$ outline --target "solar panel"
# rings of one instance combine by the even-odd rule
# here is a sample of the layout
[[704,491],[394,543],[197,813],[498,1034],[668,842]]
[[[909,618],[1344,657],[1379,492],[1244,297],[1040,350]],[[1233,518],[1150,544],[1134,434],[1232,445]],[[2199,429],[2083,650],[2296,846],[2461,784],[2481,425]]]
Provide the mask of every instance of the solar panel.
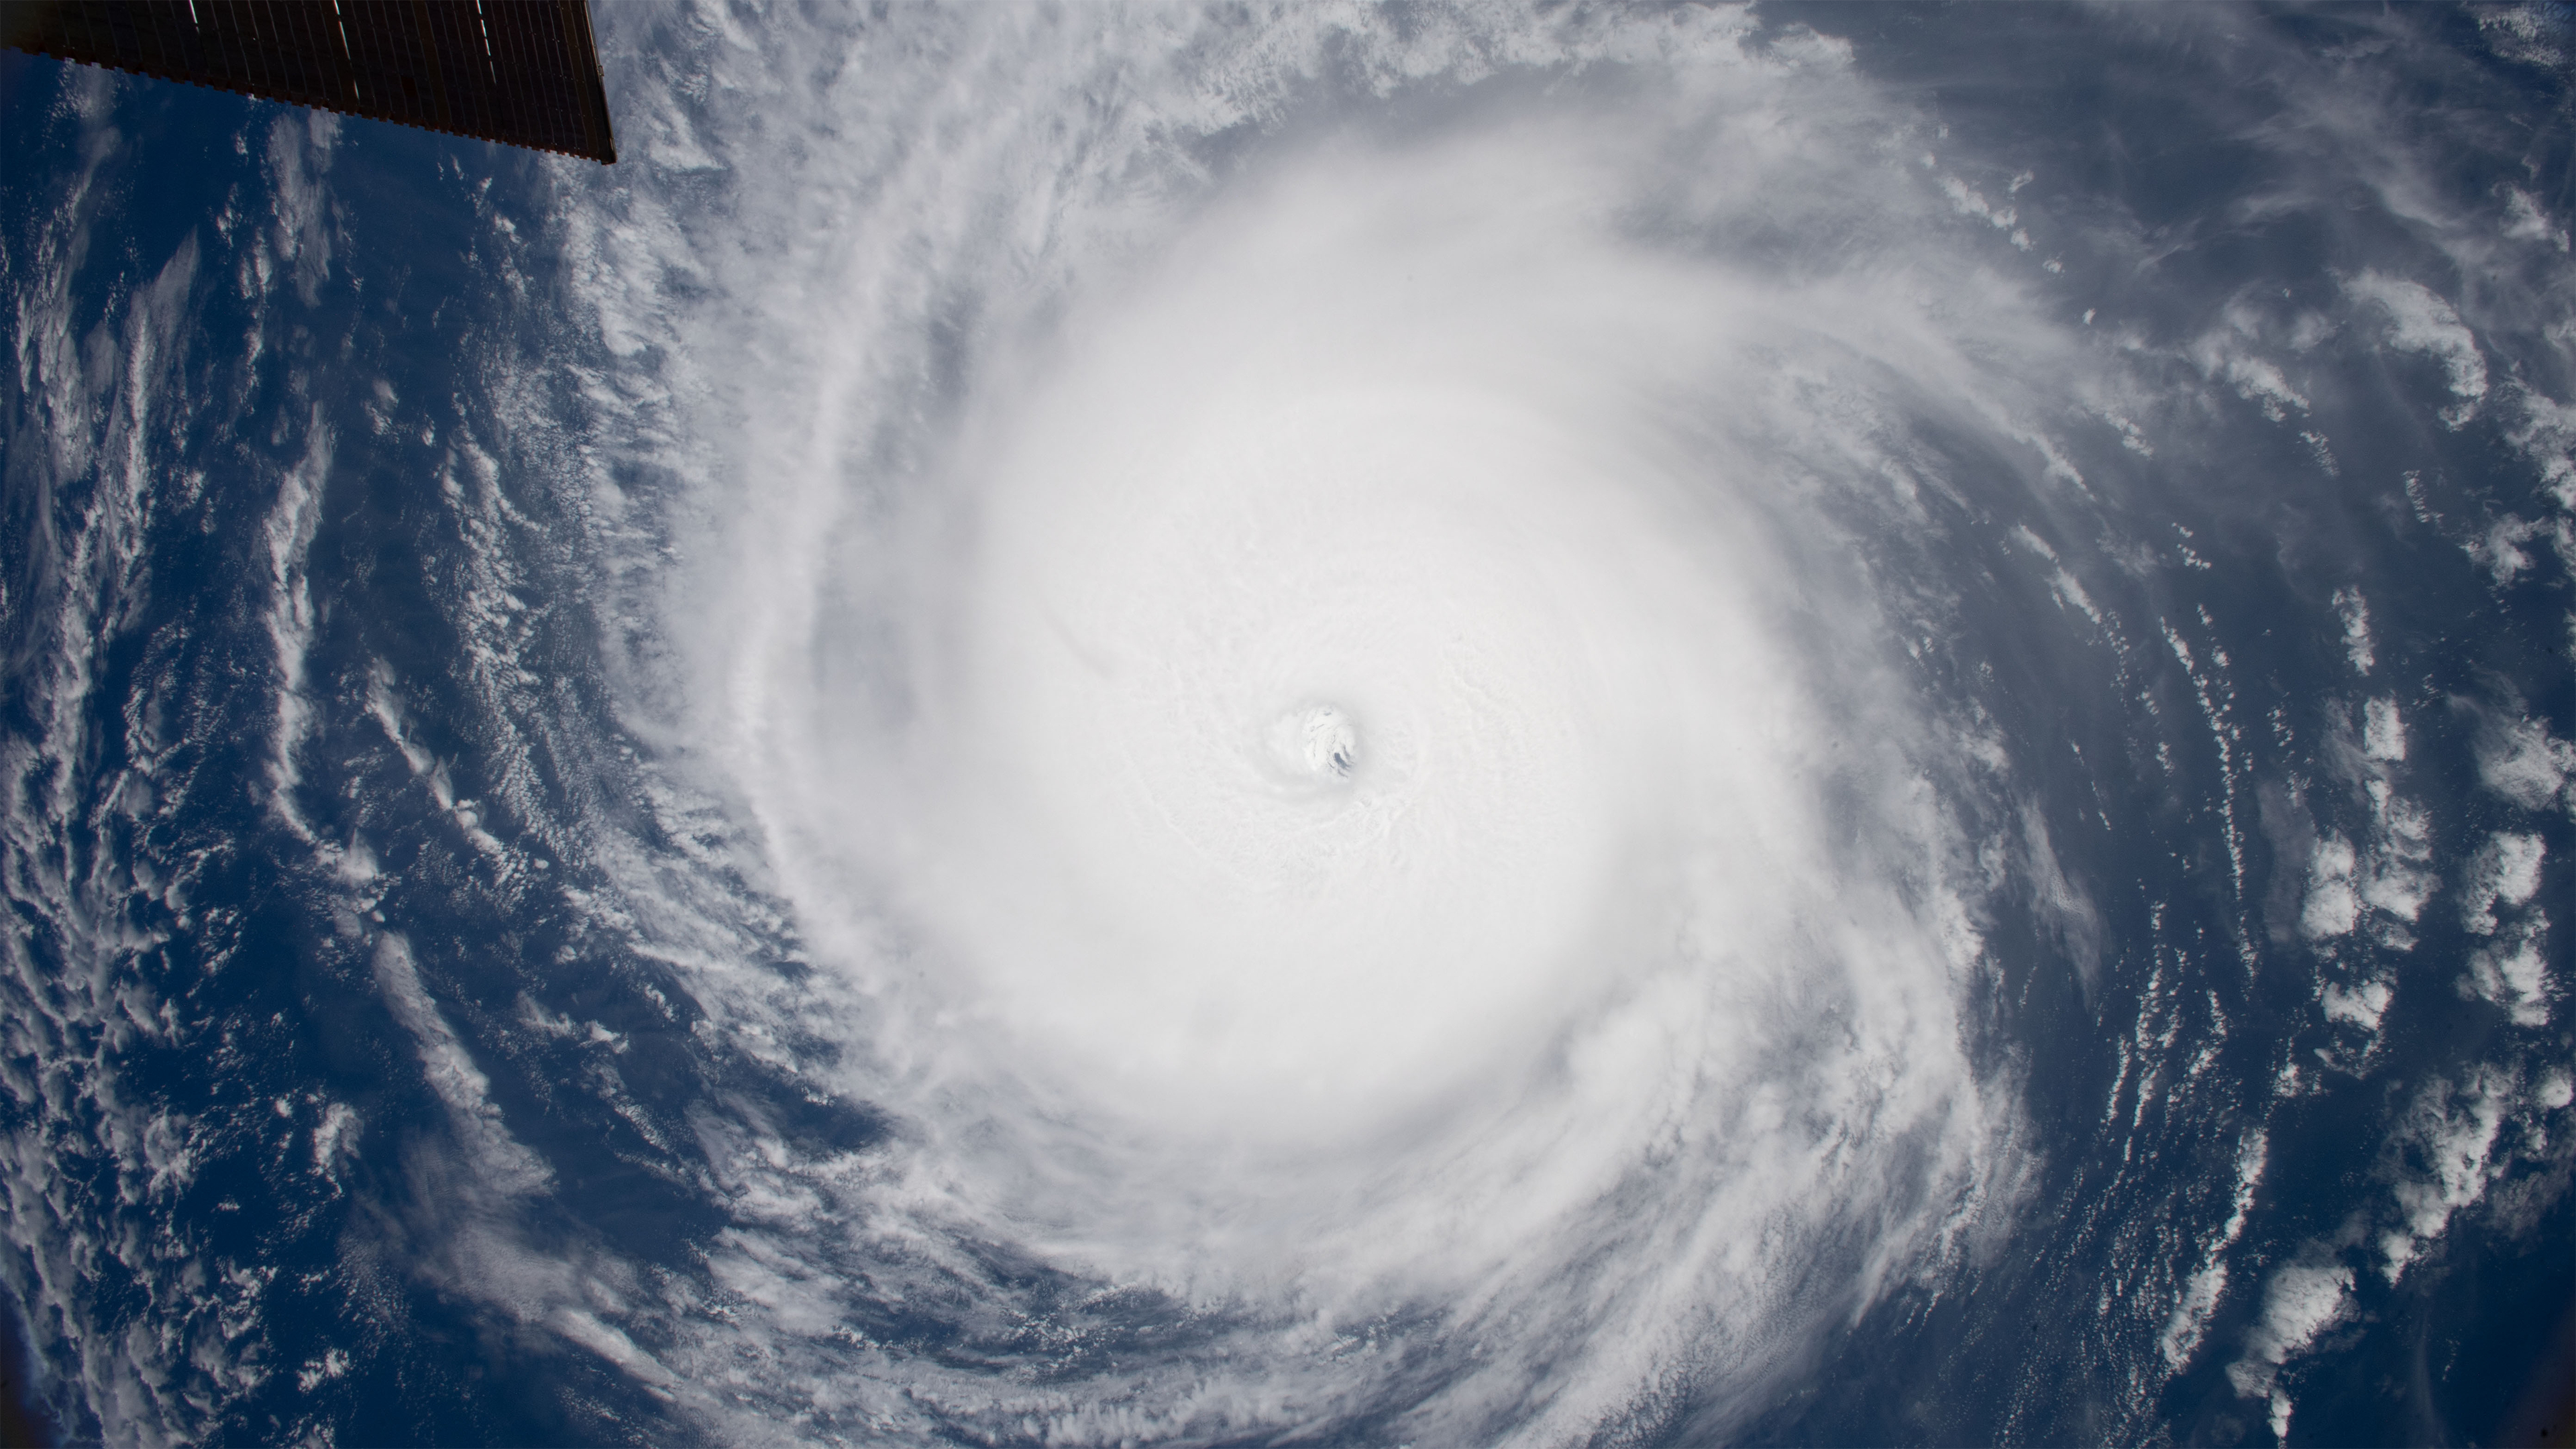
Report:
[[615,142],[585,0],[0,0],[0,44],[61,58],[501,143],[615,162]]

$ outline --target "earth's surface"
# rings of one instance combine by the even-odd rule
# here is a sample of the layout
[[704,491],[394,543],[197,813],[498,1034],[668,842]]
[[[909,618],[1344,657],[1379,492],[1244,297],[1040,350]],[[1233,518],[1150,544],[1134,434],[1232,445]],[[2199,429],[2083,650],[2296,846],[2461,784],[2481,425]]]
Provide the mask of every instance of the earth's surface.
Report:
[[160,1443],[1490,1444],[2496,1442],[2573,1357],[2576,918],[2576,25],[2565,5],[2308,9],[1457,4],[597,6],[622,159],[610,169],[8,54],[0,254],[11,354],[0,392],[0,1289],[36,1405],[67,1440]]

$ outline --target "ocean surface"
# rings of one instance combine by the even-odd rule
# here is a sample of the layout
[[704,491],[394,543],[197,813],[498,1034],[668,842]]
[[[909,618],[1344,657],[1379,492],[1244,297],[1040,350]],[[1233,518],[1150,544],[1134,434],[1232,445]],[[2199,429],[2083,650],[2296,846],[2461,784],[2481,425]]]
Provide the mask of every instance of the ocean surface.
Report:
[[2576,13],[2564,4],[2370,7],[1387,4],[765,5],[594,6],[621,160],[609,168],[1,52],[0,281],[12,354],[0,391],[0,1304],[31,1410],[78,1443],[1296,1445],[2501,1442],[2563,1418],[2576,1332],[2576,257]]

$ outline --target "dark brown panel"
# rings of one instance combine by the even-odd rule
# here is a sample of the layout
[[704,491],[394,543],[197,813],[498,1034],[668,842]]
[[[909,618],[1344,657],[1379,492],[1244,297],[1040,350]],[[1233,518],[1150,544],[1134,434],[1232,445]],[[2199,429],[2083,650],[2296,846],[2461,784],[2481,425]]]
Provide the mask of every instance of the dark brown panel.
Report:
[[0,0],[0,43],[30,52],[455,134],[613,163],[615,146],[586,0]]

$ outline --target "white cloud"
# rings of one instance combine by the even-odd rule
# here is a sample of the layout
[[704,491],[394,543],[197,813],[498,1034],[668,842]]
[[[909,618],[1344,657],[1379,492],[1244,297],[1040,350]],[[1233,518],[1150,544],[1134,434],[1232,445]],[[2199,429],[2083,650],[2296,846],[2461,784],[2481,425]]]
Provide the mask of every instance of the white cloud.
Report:
[[2430,811],[2395,792],[2385,780],[2373,778],[2364,785],[2372,810],[2372,851],[2366,868],[2356,877],[2361,898],[2368,905],[2404,922],[2413,923],[2439,886],[2439,876],[2431,864],[2434,852]]
[[2466,866],[2461,888],[2463,924],[2473,934],[2492,935],[2497,931],[2497,919],[2494,908],[2498,903],[2517,906],[2529,902],[2537,892],[2546,852],[2545,841],[2536,834],[2500,832],[2490,836]]
[[2523,545],[2552,533],[2548,524],[2506,513],[2489,524],[2484,532],[2473,537],[2466,543],[2465,550],[2473,560],[2484,566],[2498,587],[2511,583],[2519,574],[2533,566],[2534,558]]
[[2216,1239],[2205,1246],[2201,1263],[2184,1285],[2158,1343],[2168,1369],[2180,1370],[2190,1359],[2205,1336],[2209,1321],[2230,1279],[2224,1255],[2240,1239],[2268,1161],[2268,1136],[2258,1128],[2241,1139],[2235,1164],[2236,1180],[2231,1212]]
[[2526,809],[2545,809],[2559,796],[2571,773],[2576,773],[2576,744],[2557,739],[2543,722],[2528,717],[2499,722],[2491,719],[2480,733],[2475,750],[2481,783],[2491,791]]
[[2563,253],[2570,250],[2570,236],[2566,227],[2553,224],[2531,195],[2517,188],[2508,188],[2508,222],[2503,234],[2511,239],[2541,242]]
[[515,1195],[542,1190],[553,1176],[542,1160],[511,1136],[491,1095],[490,1080],[422,984],[406,937],[389,931],[380,936],[373,960],[375,978],[394,1016],[412,1033],[415,1049],[429,1086],[448,1108],[451,1121],[477,1169],[478,1181],[501,1193]]
[[2455,1213],[2477,1201],[2508,1164],[2494,1153],[2498,1132],[2511,1106],[2512,1083],[2509,1076],[2492,1067],[2475,1069],[2461,1085],[2438,1079],[2421,1091],[2390,1144],[2392,1171],[2397,1175],[2391,1192],[2400,1217],[2396,1227],[2380,1236],[2384,1276],[2393,1284],[2429,1243],[2443,1235]]
[[2244,1354],[2228,1367],[2228,1379],[2242,1397],[2268,1399],[2271,1425],[2276,1438],[2286,1438],[2292,1410],[2291,1400],[2279,1384],[2280,1370],[2294,1357],[2308,1349],[2319,1335],[2343,1321],[2352,1309],[2353,1270],[2343,1264],[2310,1257],[2277,1269],[2266,1284],[2261,1314],[2246,1337]]
[[2371,980],[2349,990],[2336,986],[2327,987],[2321,996],[2324,1013],[2328,1019],[2348,1022],[2368,1031],[2377,1031],[2394,993],[2385,981]]
[[[2563,511],[2576,514],[2576,407],[2550,398],[2525,385],[2517,389],[2522,414],[2507,436],[2540,471],[2542,484]],[[2562,533],[2557,540],[2562,561],[2576,556],[2576,549],[2570,549]],[[2576,327],[2562,332],[2562,338],[2576,337]]]
[[[1927,380],[2019,457],[2052,457],[2023,358],[2059,344],[2022,299],[1906,232],[1911,271],[1789,299],[1612,226],[1634,189],[1723,218],[1832,203],[1834,175],[1920,224],[1953,204],[1815,137],[1878,113],[1831,45],[1740,56],[1741,12],[1425,13],[1287,6],[1266,26],[1092,9],[1029,45],[1018,8],[962,7],[814,38],[869,82],[815,98],[777,54],[837,11],[782,13],[732,48],[706,39],[707,94],[637,128],[688,156],[688,178],[639,169],[566,213],[598,248],[591,290],[619,365],[614,432],[697,493],[710,521],[652,601],[688,748],[744,828],[815,969],[794,994],[732,965],[683,965],[713,1037],[762,1045],[825,1036],[848,1081],[907,1113],[903,1139],[847,1177],[751,1135],[707,1149],[760,1223],[725,1255],[765,1287],[734,1326],[691,1320],[665,1365],[737,1364],[744,1337],[798,1338],[849,1292],[826,1216],[930,1246],[995,1237],[1079,1276],[1309,1321],[1361,1322],[1393,1303],[1449,1303],[1491,1352],[1429,1411],[1424,1437],[1472,1440],[1486,1396],[1523,1396],[1539,1356],[1561,1393],[1530,1437],[1573,1436],[1683,1354],[1751,1383],[1827,1318],[1821,1301],[1782,1296],[1817,1224],[1869,1213],[1864,1298],[1926,1269],[2004,1197],[2012,1160],[1955,1038],[1982,905],[1943,880],[1891,917],[1867,901],[1880,871],[1820,860],[1806,790],[1818,759],[1908,821],[1866,841],[1922,840],[1904,870],[1953,858],[1917,761],[1893,770],[1915,693],[1855,678],[1849,694],[1879,737],[1806,699],[1808,666],[1860,656],[1816,639],[1785,655],[1755,609],[1808,598],[1831,638],[1854,607],[1711,521],[1732,487],[1673,497],[1655,398],[1725,382],[1747,467],[1811,457],[1806,480],[1942,485],[1874,441]],[[1275,106],[1329,62],[1337,88],[1580,64],[1579,50],[1669,69],[1707,112],[1634,114],[1282,159],[1212,182],[1202,137],[1264,134]],[[1123,1365],[1089,1396],[1172,1438],[1268,1433],[1318,1385],[1363,1395],[1381,1371],[1328,1341],[1250,1331],[1221,1366]],[[952,366],[958,314],[972,318],[975,466],[897,487],[870,450],[917,438],[924,379]],[[934,1392],[977,1414],[1010,1402],[990,1378],[906,1360],[893,1383],[853,1352],[834,1387],[913,1416]],[[777,127],[821,108],[842,140],[809,160],[746,144],[737,88]],[[1778,974],[1850,1026],[1831,1073],[1762,983]],[[1679,183],[1638,130],[1747,121]],[[1346,773],[1266,742],[1325,713],[1348,725]],[[723,192],[720,228],[645,216],[683,185]],[[814,668],[886,620],[921,629],[863,667]],[[1621,853],[1652,837],[1677,863],[1637,901]],[[1093,1434],[1074,1405],[1009,1434]],[[1959,319],[2010,335],[1993,351],[1962,351]],[[1193,1404],[1256,1404],[1219,1435]],[[2072,614],[2100,603],[2068,572],[2053,583]],[[1832,1155],[1804,1135],[1820,1117],[1842,1124]],[[887,896],[903,904],[904,954],[888,945]]]
[[2375,663],[2375,652],[2370,629],[2367,602],[2359,588],[2345,587],[2335,591],[2334,602],[2342,625],[2347,658],[2356,673],[2368,675]]
[[2450,392],[2462,402],[2443,413],[2445,420],[2455,427],[2465,423],[2489,390],[2488,369],[2474,336],[2449,303],[2419,283],[2367,271],[2346,284],[2346,290],[2357,299],[2378,305],[2388,316],[2390,346],[2432,357],[2443,364]]
[[341,1378],[346,1374],[349,1364],[347,1353],[343,1349],[334,1348],[327,1351],[319,1358],[308,1361],[297,1373],[298,1390],[310,1395],[324,1382]]
[[2366,754],[2373,760],[2391,763],[2402,762],[2406,757],[2406,738],[2401,714],[2393,699],[2374,699],[2366,702],[2363,741]]
[[2544,914],[2533,910],[2500,930],[2495,941],[2472,952],[2462,982],[2464,992],[2502,1007],[2518,1026],[2544,1027],[2550,1017],[2553,992],[2544,951],[2548,922]]
[[2351,933],[2357,921],[2361,902],[2353,881],[2358,857],[2351,843],[2340,836],[2328,835],[2320,839],[2311,853],[2307,893],[2300,917],[2300,929],[2310,940],[2321,940]]
[[2562,11],[2535,3],[2487,5],[2476,12],[2478,25],[2497,54],[2530,65],[2557,69],[2564,66],[2568,57],[2564,45],[2567,30]]

